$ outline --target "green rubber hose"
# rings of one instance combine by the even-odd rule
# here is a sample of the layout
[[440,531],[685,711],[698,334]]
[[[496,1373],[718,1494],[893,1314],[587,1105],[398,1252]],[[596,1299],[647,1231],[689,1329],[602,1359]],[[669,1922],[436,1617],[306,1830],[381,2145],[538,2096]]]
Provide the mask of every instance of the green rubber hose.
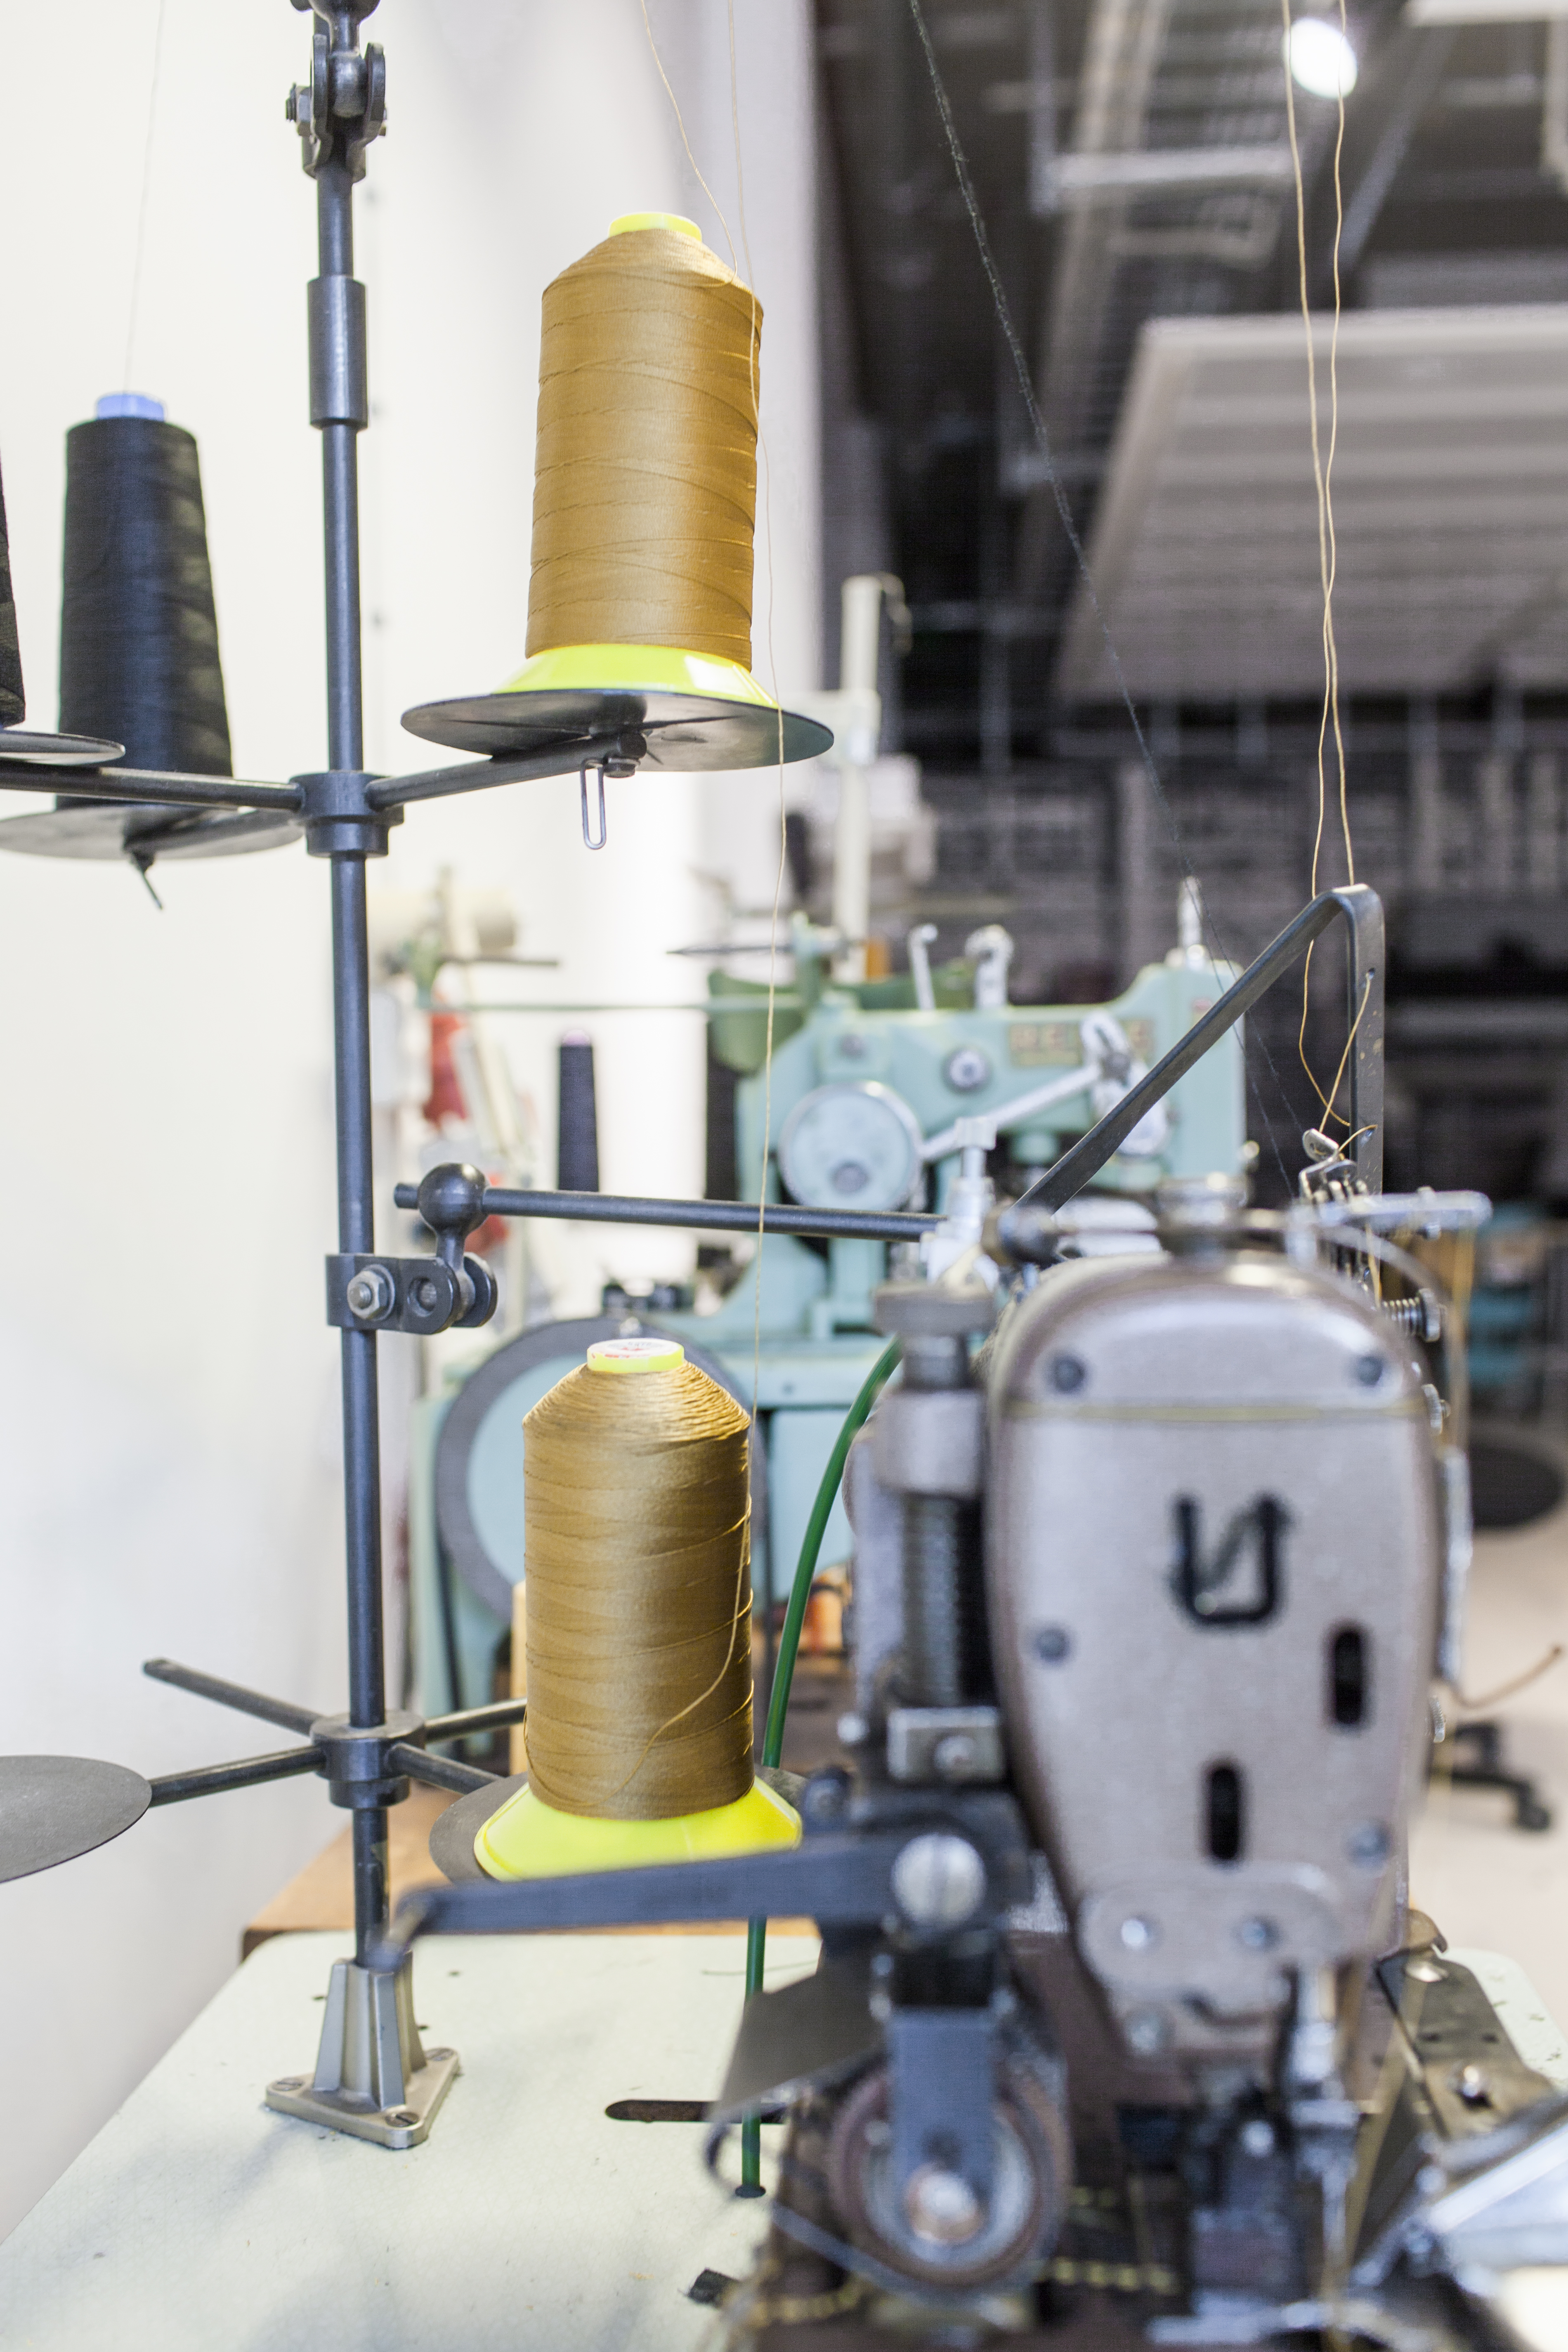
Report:
[[[802,1631],[825,1533],[843,1477],[850,1446],[900,1360],[900,1342],[894,1339],[881,1353],[851,1405],[823,1474],[805,1532],[780,1641],[761,1756],[763,1768],[777,1768],[781,1762],[786,1717]],[[752,2113],[742,2121],[742,2196],[762,2195],[760,2169],[760,2116]],[[748,1924],[745,1988],[747,1999],[763,1989],[765,1958],[766,1919],[753,1917]]]

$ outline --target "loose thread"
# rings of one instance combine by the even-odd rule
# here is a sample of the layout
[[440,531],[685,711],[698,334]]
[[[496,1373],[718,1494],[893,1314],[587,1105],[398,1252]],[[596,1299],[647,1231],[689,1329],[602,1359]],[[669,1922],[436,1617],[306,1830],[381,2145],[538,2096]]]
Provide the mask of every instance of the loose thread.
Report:
[[128,318],[122,388],[131,389],[134,341],[139,310],[148,216],[166,0],[159,0],[155,27],[137,229]]
[[[1343,217],[1342,164],[1345,117],[1343,87],[1337,87],[1337,122],[1333,161],[1335,225],[1332,249],[1333,309],[1330,352],[1330,431],[1327,466],[1323,462],[1320,442],[1316,362],[1309,286],[1304,184],[1289,48],[1292,23],[1291,0],[1280,0],[1285,40],[1285,89],[1288,134],[1292,165],[1297,224],[1300,303],[1304,328],[1311,454],[1318,520],[1324,685],[1317,748],[1317,811],[1309,894],[1316,896],[1326,815],[1325,751],[1331,719],[1336,750],[1339,803],[1348,881],[1354,883],[1355,874],[1348,804],[1348,779],[1339,699],[1339,667],[1331,604],[1337,572],[1337,542],[1332,505],[1332,466],[1337,448],[1338,404],[1337,356],[1342,310],[1341,253]],[[1301,1013],[1298,1041],[1298,1056],[1327,1118],[1342,1118],[1331,1108],[1332,1091],[1325,1097],[1307,1054],[1306,1038],[1314,941],[1308,949],[1302,971]],[[1340,0],[1342,28],[1349,38],[1343,0]]]

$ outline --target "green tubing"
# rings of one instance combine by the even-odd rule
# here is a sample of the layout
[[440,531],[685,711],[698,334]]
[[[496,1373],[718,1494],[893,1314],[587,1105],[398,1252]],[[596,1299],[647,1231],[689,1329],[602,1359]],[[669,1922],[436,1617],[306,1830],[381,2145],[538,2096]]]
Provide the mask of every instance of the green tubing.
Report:
[[[776,1768],[781,1764],[784,1728],[800,1639],[824,1535],[842,1479],[850,1446],[900,1360],[901,1344],[894,1339],[881,1353],[851,1405],[823,1474],[804,1537],[781,1636],[762,1750],[763,1767]],[[760,2117],[753,2113],[743,2119],[742,2128],[742,2196],[760,2195]],[[753,1918],[748,1924],[745,1987],[747,1999],[763,1989],[765,1958],[766,1918]]]

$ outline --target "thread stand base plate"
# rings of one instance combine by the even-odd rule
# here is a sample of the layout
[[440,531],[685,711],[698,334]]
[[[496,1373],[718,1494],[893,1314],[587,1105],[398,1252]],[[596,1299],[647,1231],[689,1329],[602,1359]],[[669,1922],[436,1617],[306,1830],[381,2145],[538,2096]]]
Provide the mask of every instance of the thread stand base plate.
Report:
[[[771,766],[780,760],[781,713],[764,705],[654,689],[575,688],[461,698],[421,706],[404,713],[403,725],[415,735],[457,750],[495,755],[532,753],[561,744],[568,753],[573,741],[625,731],[644,736],[647,748],[638,765],[683,772]],[[787,711],[782,714],[783,759],[786,764],[819,755],[831,747],[832,731],[813,719]]]
[[377,2109],[366,2097],[346,2093],[317,2090],[308,2075],[281,2077],[268,2085],[264,2103],[270,2108],[397,2151],[417,2146],[428,2137],[438,2109],[460,2069],[457,2052],[446,2049],[426,2051],[425,2064],[405,2078],[404,2100],[395,2107]]
[[395,2150],[424,2142],[459,2065],[456,2052],[448,2048],[423,2049],[414,2013],[411,1967],[406,1963],[394,1973],[374,1970],[345,1958],[331,1968],[314,2075],[281,2076],[268,2084],[265,2096],[268,2107]]

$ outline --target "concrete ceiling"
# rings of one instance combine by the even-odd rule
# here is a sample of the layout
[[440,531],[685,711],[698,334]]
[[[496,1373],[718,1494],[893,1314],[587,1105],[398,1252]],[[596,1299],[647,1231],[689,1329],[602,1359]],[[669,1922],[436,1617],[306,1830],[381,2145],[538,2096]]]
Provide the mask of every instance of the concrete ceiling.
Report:
[[[1527,688],[1568,685],[1568,304],[1347,313],[1339,340],[1339,434],[1331,479],[1339,554],[1333,606],[1342,691],[1455,692],[1501,679]],[[1321,599],[1302,321],[1283,315],[1155,320],[1143,327],[1088,552],[1098,594],[1131,692],[1143,700],[1227,701],[1310,696],[1322,688]],[[1095,700],[1115,693],[1100,625],[1080,583],[1068,617],[1056,681],[1064,698]],[[1322,446],[1327,456],[1329,322],[1314,320]]]

